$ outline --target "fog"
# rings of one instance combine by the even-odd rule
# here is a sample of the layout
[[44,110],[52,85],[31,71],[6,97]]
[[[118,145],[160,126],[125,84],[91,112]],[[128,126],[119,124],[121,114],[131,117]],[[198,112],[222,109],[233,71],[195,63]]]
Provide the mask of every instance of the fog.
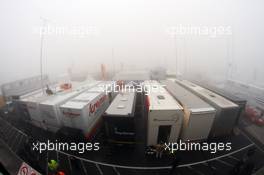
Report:
[[[53,76],[59,75],[67,72],[70,67],[76,72],[85,71],[89,73],[100,71],[100,64],[105,64],[107,72],[119,68],[123,65],[124,69],[150,69],[158,66],[162,66],[181,75],[222,81],[226,79],[232,79],[264,88],[264,61],[263,57],[264,53],[263,45],[264,35],[264,13],[263,8],[264,2],[260,0],[243,0],[239,1],[221,0],[205,0],[201,1],[193,0],[172,1],[152,0],[143,1],[139,0],[100,0],[92,1],[62,0],[58,1],[52,0],[27,0],[23,1],[15,0],[2,0],[0,4],[0,84],[11,81],[40,74],[40,47],[41,39],[40,30],[43,25],[43,18],[47,20],[45,27],[67,29],[65,33],[46,32],[44,36],[43,49],[43,72]],[[209,28],[222,27],[229,31],[215,35],[205,33],[172,33],[178,27]],[[78,33],[77,29],[86,30],[85,34]]]

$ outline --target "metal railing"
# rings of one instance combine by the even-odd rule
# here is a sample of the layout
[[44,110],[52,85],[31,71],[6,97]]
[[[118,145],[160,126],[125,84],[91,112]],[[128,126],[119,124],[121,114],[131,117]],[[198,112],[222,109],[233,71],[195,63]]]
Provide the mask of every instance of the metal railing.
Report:
[[[23,161],[29,164],[34,168],[44,174],[49,174],[48,163],[49,160],[52,159],[56,160],[59,164],[59,168],[66,172],[66,174],[81,174],[88,175],[89,173],[103,175],[103,174],[108,174],[110,170],[114,174],[120,175],[127,171],[139,172],[142,174],[149,172],[153,172],[157,173],[162,170],[164,175],[164,169],[167,173],[173,167],[169,166],[154,166],[150,167],[144,166],[126,166],[95,161],[73,155],[59,150],[55,151],[46,151],[41,154],[35,154],[31,152],[33,146],[28,143],[33,138],[26,134],[9,123],[0,117],[0,139],[5,142],[11,151],[15,154]],[[209,168],[209,164],[212,162],[217,162],[229,168],[233,167],[236,165],[225,161],[226,158],[231,159],[236,162],[240,159],[233,155],[237,153],[248,149],[249,148],[255,145],[252,143],[242,148],[224,155],[218,156],[207,160],[184,164],[179,165],[178,168],[185,168],[189,171],[197,171],[194,166],[200,165]],[[35,161],[39,163],[39,168],[31,163]],[[30,159],[28,155],[32,157]],[[75,167],[78,166],[78,168]]]

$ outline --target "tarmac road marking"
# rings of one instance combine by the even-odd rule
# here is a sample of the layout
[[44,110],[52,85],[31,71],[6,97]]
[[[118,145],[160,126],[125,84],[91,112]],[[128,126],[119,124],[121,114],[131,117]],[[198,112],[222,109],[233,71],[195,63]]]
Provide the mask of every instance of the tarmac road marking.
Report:
[[197,174],[201,175],[205,175],[205,174],[198,170],[197,170],[190,166],[186,167]]
[[11,128],[11,132],[8,134],[8,138],[9,140],[8,142],[10,145],[9,141],[12,141],[13,139],[12,138],[14,134],[15,132],[16,134],[16,131],[12,129]]
[[13,140],[12,138],[13,136],[16,132],[15,130],[11,130],[13,131],[9,133],[11,134],[9,135],[7,143],[9,146],[9,148]]
[[100,175],[104,175],[103,174],[102,170],[98,164],[95,164],[95,165],[97,168],[100,174]]
[[19,141],[17,145],[18,145],[16,150],[14,151],[17,152],[20,147],[20,144],[23,138],[23,135],[20,135],[20,137]]
[[219,159],[215,160],[230,167],[234,167],[235,166],[231,164],[226,162]]
[[55,150],[56,151],[56,155],[57,163],[59,163],[59,156],[57,151]]
[[12,128],[8,127],[9,128],[5,134],[5,135],[7,138],[12,131]]
[[68,162],[69,162],[70,171],[72,174],[72,167],[69,155],[67,155]]
[[209,168],[213,168],[211,169],[216,170],[216,167],[213,166],[208,164],[208,162],[204,162],[203,165],[208,167]]
[[240,129],[239,130],[242,134],[244,136],[251,142],[254,143],[255,146],[263,153],[264,153],[264,150],[257,145],[251,138],[250,139],[248,135],[247,137],[247,134],[243,131]]
[[121,175],[120,174],[116,168],[117,167],[113,167],[113,168],[117,175]]
[[18,136],[19,135],[21,134],[17,133],[16,134],[13,142],[10,143],[10,147],[12,150],[13,145],[15,144],[17,140],[16,140]]
[[45,156],[47,156],[46,160],[47,164],[46,169],[46,175],[50,174],[47,172],[49,171],[48,162],[49,161],[48,158],[48,152],[47,150],[47,155]]
[[216,167],[212,166],[210,167],[214,170],[218,169]]
[[81,165],[84,170],[85,175],[87,175],[87,173],[88,175],[87,170],[84,165],[82,160],[80,160],[81,164]]
[[241,161],[239,159],[231,155],[227,157],[229,157],[230,158],[237,161]]

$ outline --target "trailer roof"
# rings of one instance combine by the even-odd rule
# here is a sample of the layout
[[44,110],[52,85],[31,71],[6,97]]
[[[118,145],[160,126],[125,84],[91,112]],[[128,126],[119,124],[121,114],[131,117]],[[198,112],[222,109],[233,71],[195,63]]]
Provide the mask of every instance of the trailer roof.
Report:
[[95,86],[87,90],[90,92],[104,92],[107,90],[105,89],[111,90],[111,87],[113,91],[113,88],[115,81],[103,81],[99,83]]
[[99,92],[84,92],[79,95],[66,102],[59,107],[66,108],[70,108],[81,109],[91,102],[94,99],[102,93]]
[[195,112],[204,112],[215,111],[215,109],[210,105],[193,93],[176,83],[172,81],[168,80],[163,80],[165,81],[161,81],[161,85],[162,84],[166,85],[166,88],[174,98],[175,98],[182,104],[187,107],[190,111]]
[[19,101],[26,102],[38,102],[46,100],[46,99],[51,96],[49,96],[45,94],[44,95],[42,91],[38,91],[40,92],[37,92],[30,94],[27,96],[19,100]]
[[220,106],[218,107],[225,108],[237,107],[239,106],[229,100],[209,90],[195,84],[189,81],[185,80],[176,80],[176,82],[183,85],[192,90],[202,98],[204,98],[211,102],[215,105]]
[[246,103],[247,100],[239,96],[236,96],[238,95],[232,93],[225,88],[221,88],[216,86],[210,85],[208,83],[202,82],[196,82],[195,80],[195,83],[201,86],[222,96],[233,102],[238,103]]
[[35,96],[39,94],[43,95],[42,92],[42,90],[40,89],[33,91],[25,94],[19,97],[19,100],[23,101],[26,100],[32,96]]
[[134,114],[136,99],[136,93],[134,92],[120,92],[114,99],[108,108],[105,112],[106,115],[117,116],[125,116],[130,117],[128,116],[133,116]]
[[50,105],[54,105],[65,102],[65,101],[69,100],[74,97],[87,90],[95,86],[101,82],[99,81],[93,81],[88,80],[90,81],[85,81],[77,83],[75,85],[72,90],[68,90],[63,92],[60,92],[51,96],[53,98],[50,98],[42,102],[41,103],[41,104]]
[[[39,89],[32,91],[25,94],[21,96],[20,95],[19,101],[38,101],[38,98],[43,99],[43,97],[47,97],[49,96],[45,93],[43,95],[43,91],[42,89]],[[59,85],[57,84],[53,84],[49,85],[49,88],[53,91],[58,88],[59,88]],[[45,89],[43,90],[45,91]]]
[[183,109],[181,105],[171,96],[165,88],[163,88],[161,84],[156,81],[145,81],[144,84],[145,87],[157,88],[158,86],[159,90],[149,90],[148,94],[149,102],[149,109],[152,110],[181,110]]
[[80,91],[76,90],[74,91],[69,91],[57,94],[55,94],[51,96],[46,100],[40,103],[40,104],[51,105],[55,105],[63,102],[72,98],[80,93]]
[[73,85],[73,90],[84,90],[89,89],[101,83],[101,81],[98,81],[91,80],[87,81],[79,82],[74,82]]

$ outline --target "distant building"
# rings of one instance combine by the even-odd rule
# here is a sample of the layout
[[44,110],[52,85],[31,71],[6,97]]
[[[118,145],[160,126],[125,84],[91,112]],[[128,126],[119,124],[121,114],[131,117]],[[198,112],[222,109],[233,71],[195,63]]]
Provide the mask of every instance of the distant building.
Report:
[[152,69],[150,73],[151,79],[154,80],[165,80],[166,78],[166,69],[162,67],[158,67],[153,69]]
[[123,71],[118,73],[114,76],[113,80],[117,80],[118,82],[118,80],[129,81],[140,81],[151,80],[149,71]]

